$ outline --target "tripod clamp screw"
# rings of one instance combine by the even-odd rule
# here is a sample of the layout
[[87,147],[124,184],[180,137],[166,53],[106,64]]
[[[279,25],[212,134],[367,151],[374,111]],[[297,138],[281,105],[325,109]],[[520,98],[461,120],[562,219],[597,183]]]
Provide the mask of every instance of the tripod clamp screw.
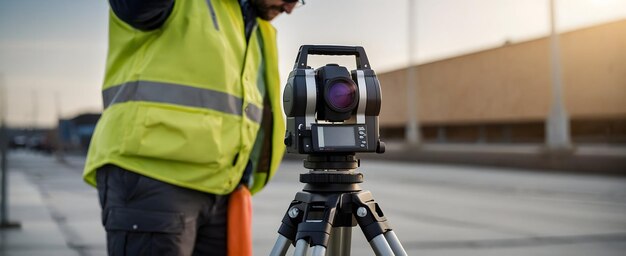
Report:
[[300,212],[298,208],[294,207],[292,207],[288,212],[289,217],[293,219],[294,218],[295,218],[299,215],[299,211]]
[[357,210],[356,215],[361,218],[366,216],[367,214],[367,209],[364,207],[359,207]]

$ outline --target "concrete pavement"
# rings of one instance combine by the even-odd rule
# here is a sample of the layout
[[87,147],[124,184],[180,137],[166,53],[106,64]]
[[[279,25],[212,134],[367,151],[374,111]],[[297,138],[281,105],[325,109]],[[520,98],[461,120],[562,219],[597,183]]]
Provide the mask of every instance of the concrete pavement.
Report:
[[9,220],[21,222],[22,227],[18,229],[1,230],[2,237],[7,239],[0,243],[0,252],[6,255],[106,255],[105,235],[99,220],[100,213],[96,190],[83,183],[80,175],[83,162],[83,157],[67,157],[67,162],[61,163],[51,156],[42,155],[31,152],[12,152],[9,156]]
[[10,196],[9,217],[11,221],[17,220],[22,227],[18,228],[0,230],[0,254],[5,255],[77,255],[76,251],[69,247],[63,234],[56,222],[53,219],[42,196],[34,185],[28,181],[26,176],[21,173],[13,172],[10,176]]
[[[405,162],[381,161],[364,159],[359,170],[365,174],[363,188],[371,191],[410,255],[623,255],[626,246],[626,178],[558,173],[547,173],[530,170],[461,166],[434,165]],[[24,152],[12,152],[9,157],[10,175],[10,219],[21,223],[22,229],[0,231],[0,255],[106,255],[105,234],[100,223],[100,214],[96,191],[82,182],[80,175],[84,159],[80,157],[67,157],[65,163],[60,163],[53,157]],[[283,214],[296,192],[302,189],[302,184],[297,182],[299,173],[305,172],[300,161],[286,160],[277,176],[265,190],[253,198],[254,210],[254,255],[268,255],[276,238],[276,232]],[[360,230],[353,229],[352,255],[374,255]]]

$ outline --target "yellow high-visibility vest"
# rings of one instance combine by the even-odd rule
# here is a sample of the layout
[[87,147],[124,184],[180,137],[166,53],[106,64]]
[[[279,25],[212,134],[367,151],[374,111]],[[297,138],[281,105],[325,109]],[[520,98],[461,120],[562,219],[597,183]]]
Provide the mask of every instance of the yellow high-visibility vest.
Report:
[[[103,90],[105,109],[97,125],[91,142],[83,175],[86,182],[95,186],[95,170],[106,164],[114,164],[131,171],[172,184],[196,190],[217,194],[229,194],[238,184],[254,144],[263,114],[263,98],[257,86],[258,76],[263,76],[272,111],[272,131],[265,131],[266,136],[271,136],[270,170],[254,170],[252,193],[258,192],[274,174],[283,156],[284,119],[281,112],[275,29],[268,22],[258,19],[258,26],[247,41],[240,7],[237,0],[177,0],[169,17],[161,28],[150,31],[136,30],[110,12],[109,35],[109,48]],[[265,74],[259,74],[260,65],[264,65]]]

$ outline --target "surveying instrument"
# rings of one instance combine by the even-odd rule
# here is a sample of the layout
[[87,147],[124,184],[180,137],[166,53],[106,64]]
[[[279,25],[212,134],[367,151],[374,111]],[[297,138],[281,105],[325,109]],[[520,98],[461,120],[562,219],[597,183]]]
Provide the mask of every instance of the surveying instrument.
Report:
[[[284,216],[278,232],[279,236],[270,254],[272,256],[281,256],[286,254],[291,244],[295,245],[294,256],[305,256],[312,246],[312,256],[345,256],[350,254],[352,228],[358,224],[376,255],[407,255],[380,208],[369,191],[362,190],[358,183],[363,183],[363,174],[355,170],[361,163],[355,156],[357,152],[370,152],[383,153],[385,149],[384,143],[380,141],[378,119],[381,103],[381,92],[379,83],[374,71],[370,67],[364,48],[357,46],[312,45],[303,45],[300,49],[283,94],[284,111],[287,117],[285,143],[288,153],[307,154],[303,166],[310,171],[300,175],[300,182],[306,184],[302,191],[297,193]],[[340,55],[355,56],[357,69],[349,72],[346,67],[335,64],[328,64],[317,69],[307,66],[307,57],[309,55]]]

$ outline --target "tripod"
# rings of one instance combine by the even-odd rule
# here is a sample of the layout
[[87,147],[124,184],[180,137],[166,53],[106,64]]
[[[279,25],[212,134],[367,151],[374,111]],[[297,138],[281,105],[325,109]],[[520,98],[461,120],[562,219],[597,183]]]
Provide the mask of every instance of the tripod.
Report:
[[284,216],[278,232],[279,236],[270,254],[272,256],[281,256],[286,254],[290,244],[295,244],[294,256],[305,256],[309,247],[313,247],[312,256],[330,255],[335,256],[343,256],[350,255],[351,229],[358,224],[376,255],[407,255],[380,208],[369,191],[363,191],[358,184],[363,182],[363,174],[354,170],[359,166],[359,160],[352,153],[339,155],[324,154],[320,155],[308,155],[303,166],[311,171],[300,175],[300,182],[306,184],[302,191],[297,193]]

